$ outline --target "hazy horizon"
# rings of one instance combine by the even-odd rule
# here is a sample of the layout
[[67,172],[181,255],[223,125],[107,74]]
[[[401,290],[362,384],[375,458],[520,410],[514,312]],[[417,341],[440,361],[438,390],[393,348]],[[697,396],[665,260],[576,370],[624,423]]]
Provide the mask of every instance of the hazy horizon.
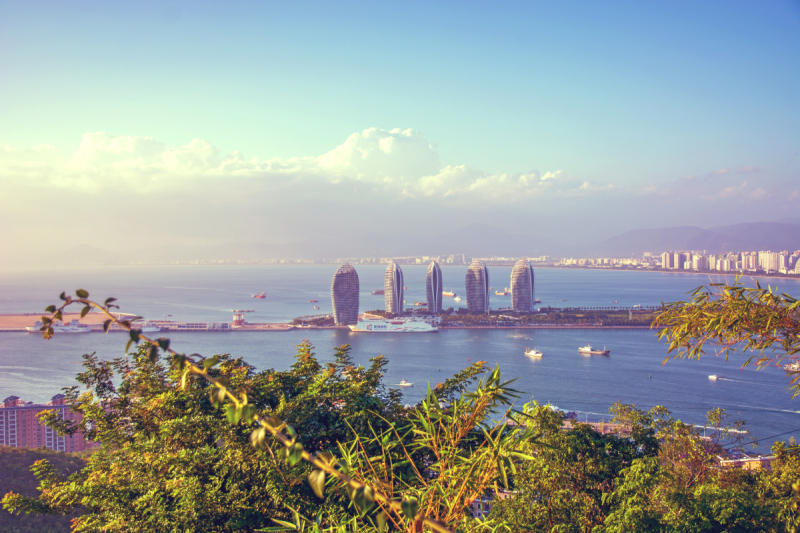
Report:
[[115,4],[96,2],[31,4],[0,1],[0,182],[0,237],[6,258],[36,258],[84,244],[113,252],[153,246],[266,243],[278,246],[334,236],[380,235],[401,241],[404,235],[440,235],[479,221],[507,232],[583,247],[638,228],[707,227],[795,218],[800,204],[800,6],[793,2],[609,2],[462,4],[442,3],[234,3],[186,2]]

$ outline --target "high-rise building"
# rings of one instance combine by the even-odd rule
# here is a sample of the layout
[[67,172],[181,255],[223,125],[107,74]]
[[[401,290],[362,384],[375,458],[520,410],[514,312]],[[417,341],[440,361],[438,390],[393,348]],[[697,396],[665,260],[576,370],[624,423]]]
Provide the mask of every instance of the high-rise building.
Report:
[[521,258],[514,266],[511,273],[510,287],[512,292],[512,309],[519,311],[529,312],[534,310],[535,293],[534,282],[534,270],[529,261]]
[[337,325],[342,325],[355,324],[358,319],[359,297],[359,279],[356,270],[349,264],[344,264],[338,268],[332,279],[331,291],[333,314],[334,320]]
[[428,312],[435,313],[440,313],[442,310],[442,274],[440,266],[436,261],[432,261],[428,267],[426,277],[426,286],[427,306]]
[[0,445],[14,447],[38,448],[42,447],[58,451],[73,452],[85,450],[88,444],[85,440],[82,432],[78,432],[72,435],[61,436],[53,429],[39,422],[37,415],[41,412],[47,410],[55,411],[60,418],[73,422],[78,422],[82,419],[80,415],[72,412],[70,406],[65,404],[65,396],[57,393],[48,403],[38,404],[22,401],[18,396],[8,396],[0,405]]
[[397,263],[390,261],[385,273],[384,281],[385,301],[385,310],[390,313],[403,313],[404,284],[403,274],[401,269]]
[[489,309],[489,279],[488,270],[482,261],[476,259],[471,262],[467,272],[465,286],[467,301],[467,308],[470,313],[487,313]]

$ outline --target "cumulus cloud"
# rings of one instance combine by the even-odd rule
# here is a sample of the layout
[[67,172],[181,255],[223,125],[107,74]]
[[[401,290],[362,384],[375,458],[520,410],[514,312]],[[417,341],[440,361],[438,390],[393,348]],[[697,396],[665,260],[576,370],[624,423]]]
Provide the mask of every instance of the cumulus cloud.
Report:
[[0,176],[27,179],[29,185],[69,188],[98,193],[104,190],[124,188],[142,194],[184,187],[191,183],[208,185],[229,179],[239,179],[238,185],[259,188],[312,181],[357,188],[357,184],[366,182],[371,188],[399,198],[420,197],[457,199],[461,201],[501,199],[505,202],[537,194],[557,187],[577,187],[576,183],[570,184],[562,170],[548,171],[543,174],[536,170],[521,174],[489,173],[462,165],[441,167],[437,150],[421,133],[411,129],[386,130],[371,128],[351,135],[340,145],[322,155],[287,159],[275,158],[270,159],[246,158],[239,152],[224,154],[205,139],[194,139],[181,147],[171,147],[150,137],[123,136],[100,132],[84,134],[76,151],[64,158],[51,147],[38,147],[27,150],[19,150],[9,146],[0,146]]

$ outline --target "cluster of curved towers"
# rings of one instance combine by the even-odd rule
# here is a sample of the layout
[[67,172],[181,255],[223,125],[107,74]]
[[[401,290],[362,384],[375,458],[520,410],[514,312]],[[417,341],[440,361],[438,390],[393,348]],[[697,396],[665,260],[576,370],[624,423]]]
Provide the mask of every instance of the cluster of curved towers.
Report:
[[[340,267],[333,276],[331,294],[334,320],[337,325],[354,324],[358,319],[359,295],[359,281],[357,273],[351,265],[345,264]],[[488,269],[481,260],[473,260],[468,269],[465,282],[467,308],[470,313],[488,313],[490,286]],[[534,286],[534,269],[527,260],[521,259],[514,265],[511,275],[512,310],[527,312],[532,311],[535,299]],[[392,260],[388,265],[384,278],[384,289],[386,312],[403,313],[404,283],[402,268]],[[430,313],[440,313],[442,309],[442,271],[437,261],[432,261],[428,267],[426,275],[426,286],[427,308]]]

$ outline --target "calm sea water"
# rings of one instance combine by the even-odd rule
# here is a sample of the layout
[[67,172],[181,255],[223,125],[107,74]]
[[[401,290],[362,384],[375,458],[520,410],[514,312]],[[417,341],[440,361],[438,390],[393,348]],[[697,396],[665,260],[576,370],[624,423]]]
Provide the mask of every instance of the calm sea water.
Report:
[[[744,419],[754,437],[762,438],[792,430],[800,438],[800,402],[790,399],[783,370],[772,368],[763,370],[739,369],[743,359],[740,355],[727,362],[708,354],[699,361],[672,361],[662,366],[667,351],[650,330],[452,330],[431,334],[356,334],[338,330],[230,333],[171,333],[175,348],[190,353],[229,353],[240,356],[258,368],[284,369],[292,364],[296,345],[308,337],[321,360],[332,360],[335,347],[350,343],[354,360],[367,366],[369,358],[383,354],[390,360],[386,380],[390,385],[404,379],[416,385],[403,393],[410,404],[421,398],[429,382],[433,386],[472,362],[482,360],[500,366],[505,378],[518,380],[512,385],[522,393],[520,403],[532,399],[579,412],[582,419],[608,419],[608,407],[616,400],[646,408],[663,404],[683,421],[701,424],[708,409],[721,406],[734,416]],[[56,300],[62,290],[88,289],[94,298],[118,297],[122,310],[159,320],[170,314],[174,320],[231,321],[231,309],[256,309],[247,316],[250,322],[279,322],[298,316],[330,311],[330,281],[334,266],[119,267],[77,270],[0,272],[0,312],[37,312]],[[16,395],[28,400],[43,401],[74,382],[82,353],[92,352],[108,358],[122,355],[125,341],[121,334],[61,335],[47,342],[35,335],[0,333],[0,396]],[[536,294],[544,306],[581,306],[644,305],[685,299],[686,292],[710,280],[702,275],[577,270],[537,269]],[[382,286],[384,266],[359,266],[362,310],[383,308],[383,298],[369,293]],[[409,266],[404,269],[407,304],[424,299],[425,266]],[[444,287],[462,294],[466,268],[446,266],[443,270]],[[612,349],[611,357],[588,357],[577,354],[577,348],[587,343]],[[497,290],[509,285],[510,268],[490,268],[491,285]],[[778,290],[800,296],[799,282],[779,279]],[[544,352],[542,360],[531,360],[522,355],[526,346],[535,346]],[[491,307],[507,307],[511,297],[491,296]],[[264,291],[267,299],[252,299],[251,294]],[[708,380],[710,373],[721,376],[716,382]]]

